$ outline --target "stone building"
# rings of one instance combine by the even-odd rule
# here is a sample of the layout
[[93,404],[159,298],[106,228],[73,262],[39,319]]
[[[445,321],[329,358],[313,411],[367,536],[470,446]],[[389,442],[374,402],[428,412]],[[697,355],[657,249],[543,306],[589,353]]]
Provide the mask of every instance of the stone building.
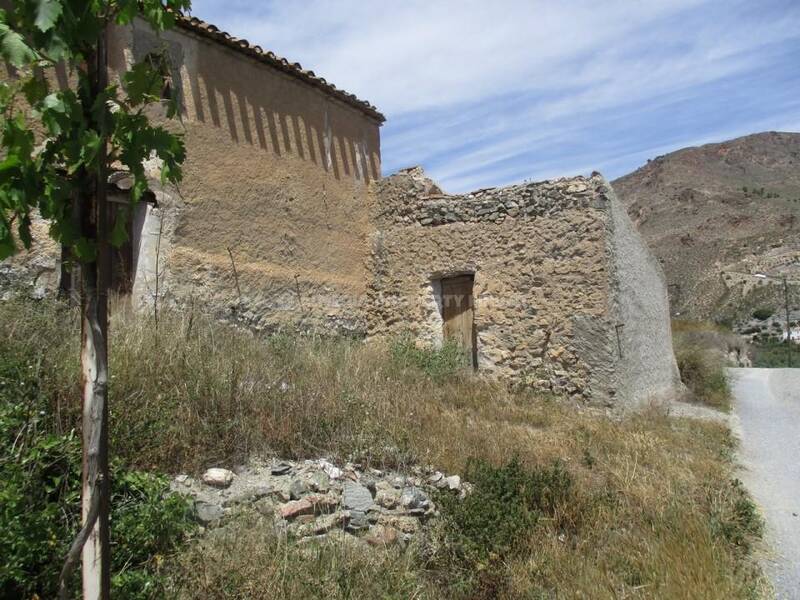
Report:
[[437,346],[448,336],[461,341],[474,368],[542,388],[612,404],[620,402],[626,405],[675,394],[680,384],[672,349],[666,288],[660,266],[645,246],[610,186],[598,175],[483,190],[464,195],[445,195],[417,168],[388,177],[377,184],[369,308],[370,335],[391,337],[409,329],[416,338]]
[[[147,165],[155,193],[150,202],[141,204],[131,222],[131,242],[115,256],[115,287],[144,309],[158,302],[180,307],[192,305],[261,331],[289,328],[387,339],[406,334],[436,347],[451,338],[463,346],[466,360],[480,372],[597,402],[628,405],[677,393],[679,381],[671,346],[666,289],[660,267],[647,250],[608,184],[599,175],[486,190],[464,195],[446,195],[417,168],[381,179],[379,127],[385,119],[373,106],[342,91],[315,74],[194,18],[182,18],[175,29],[157,36],[141,22],[115,31],[109,55],[113,73],[123,72],[132,62],[154,55],[163,60],[169,83],[165,90],[181,104],[181,124],[188,155],[180,190],[159,187],[158,164]],[[20,255],[0,267],[0,285],[22,274],[41,290],[57,282],[59,251],[44,243],[30,255]],[[124,202],[127,181],[124,173],[114,175],[117,201]]]

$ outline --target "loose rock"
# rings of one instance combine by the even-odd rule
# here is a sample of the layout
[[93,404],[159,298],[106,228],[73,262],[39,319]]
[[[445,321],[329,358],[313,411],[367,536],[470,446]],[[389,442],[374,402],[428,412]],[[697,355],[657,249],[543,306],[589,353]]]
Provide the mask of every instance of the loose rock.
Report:
[[313,514],[314,510],[313,504],[306,499],[300,499],[302,500],[292,501],[282,505],[279,509],[281,516],[285,519],[292,519],[301,515],[308,514]]
[[344,487],[342,498],[342,504],[345,509],[353,511],[359,511],[365,513],[372,507],[374,503],[371,493],[366,487],[354,482],[346,481]]
[[461,478],[457,475],[452,475],[454,476],[447,477],[445,481],[449,490],[456,491],[461,488]]
[[232,471],[222,468],[210,468],[203,474],[202,479],[203,483],[214,487],[223,488],[230,486],[234,478],[234,474]]
[[303,495],[307,494],[310,490],[308,485],[305,481],[298,479],[293,480],[289,487],[289,495],[292,500],[299,500]]
[[400,503],[404,508],[411,509],[426,509],[429,504],[429,500],[426,494],[421,490],[415,487],[411,487],[404,489],[400,498]]
[[324,472],[328,475],[330,479],[340,479],[343,475],[343,471],[332,464],[326,460],[322,459],[319,463]]
[[195,511],[199,521],[205,524],[213,523],[220,520],[224,515],[224,509],[219,505],[202,502],[195,502]]
[[391,546],[397,543],[399,538],[398,531],[394,528],[390,526],[385,526],[379,525],[372,530],[365,538],[366,542],[371,545],[381,547],[386,547]]
[[366,513],[361,511],[353,510],[355,511],[349,511],[350,517],[346,527],[348,530],[355,531],[366,529],[369,527],[369,522]]
[[271,468],[271,474],[276,476],[285,475],[290,473],[292,469],[292,465],[286,462],[279,462],[281,463],[274,464]]

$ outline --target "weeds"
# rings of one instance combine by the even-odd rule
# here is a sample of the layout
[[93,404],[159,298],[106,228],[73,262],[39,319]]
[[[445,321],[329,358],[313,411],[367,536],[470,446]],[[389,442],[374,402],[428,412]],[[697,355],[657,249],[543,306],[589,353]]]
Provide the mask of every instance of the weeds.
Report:
[[382,599],[389,600],[433,600],[440,597],[421,575],[413,547],[405,553],[391,550],[384,552],[370,550],[344,537],[330,539],[326,542],[298,546],[275,534],[271,521],[251,515],[243,515],[238,522],[227,528],[215,531],[196,543],[173,564],[169,598],[184,600],[220,600],[232,598],[254,600],[305,600],[311,598],[324,598],[330,600]]
[[695,400],[726,411],[730,409],[732,394],[726,371],[726,357],[729,352],[743,351],[742,344],[736,337],[709,324],[681,321],[673,323],[673,336],[676,358],[682,381],[686,384]]
[[690,390],[695,398],[713,407],[730,410],[731,392],[724,366],[707,352],[697,349],[681,350],[676,356],[681,378]]
[[[496,594],[505,583],[502,572],[509,557],[530,539],[531,533],[542,516],[552,517],[559,506],[569,501],[572,482],[571,478],[558,461],[549,467],[526,470],[516,457],[504,465],[496,467],[482,460],[469,461],[465,473],[473,487],[471,492],[464,500],[443,492],[438,498],[444,524],[438,530],[440,538],[433,544],[439,551],[431,560],[432,566],[447,573],[450,585],[459,588],[458,595]],[[454,583],[453,573],[462,573]]]
[[404,367],[412,367],[424,373],[435,380],[440,381],[447,379],[466,367],[466,360],[462,348],[456,343],[452,341],[446,341],[439,349],[418,346],[410,337],[404,337],[391,344],[391,358],[398,364]]
[[[0,598],[55,597],[57,580],[67,550],[80,527],[81,448],[79,436],[74,429],[61,430],[52,404],[42,385],[47,376],[44,357],[34,351],[30,340],[21,339],[19,347],[0,339],[0,503]],[[190,507],[184,499],[176,496],[164,497],[169,488],[167,478],[153,474],[131,471],[117,459],[112,465],[112,590],[115,598],[134,600],[158,597],[163,581],[159,573],[159,561],[174,550],[195,526]]]
[[[748,548],[757,535],[746,499],[731,483],[730,434],[722,425],[670,418],[656,410],[620,420],[526,392],[516,392],[469,374],[447,375],[449,368],[427,369],[442,358],[415,359],[416,353],[349,340],[283,336],[263,339],[194,315],[162,313],[158,333],[148,318],[116,308],[111,325],[111,430],[113,455],[126,466],[165,472],[198,471],[212,465],[230,467],[254,454],[353,459],[378,467],[423,463],[482,482],[476,498],[485,501],[451,509],[449,524],[442,519],[420,549],[366,553],[339,540],[325,549],[288,543],[250,520],[196,540],[168,563],[168,597],[247,598],[553,598],[684,598],[688,595],[711,600],[757,597],[760,582],[748,559]],[[0,305],[0,363],[18,365],[5,379],[17,381],[33,361],[36,396],[47,401],[46,430],[64,436],[78,426],[77,320],[58,305],[4,303]],[[156,534],[148,547],[134,528],[130,544],[142,546],[142,554],[131,554],[130,586],[151,574],[161,586],[166,567],[155,556],[173,553]],[[130,522],[162,522],[145,512]]]

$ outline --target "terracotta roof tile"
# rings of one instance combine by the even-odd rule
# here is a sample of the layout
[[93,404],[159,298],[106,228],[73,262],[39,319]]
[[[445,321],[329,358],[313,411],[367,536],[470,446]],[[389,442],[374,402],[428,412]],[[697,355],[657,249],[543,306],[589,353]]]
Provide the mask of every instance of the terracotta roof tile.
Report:
[[379,123],[384,123],[385,117],[375,107],[366,101],[358,99],[355,95],[339,89],[322,77],[317,76],[313,71],[303,69],[299,63],[290,63],[287,59],[279,57],[270,51],[264,51],[260,46],[252,45],[246,40],[237,38],[221,30],[217,27],[194,17],[178,16],[176,20],[178,26],[202,36],[216,41],[252,57],[285,73],[320,89],[329,95],[359,110]]

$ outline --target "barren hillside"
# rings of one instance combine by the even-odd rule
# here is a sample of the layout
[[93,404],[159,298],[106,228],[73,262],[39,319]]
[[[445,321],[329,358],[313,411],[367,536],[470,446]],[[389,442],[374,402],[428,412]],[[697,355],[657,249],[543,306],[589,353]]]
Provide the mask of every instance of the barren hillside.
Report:
[[613,186],[627,207],[631,217],[663,265],[668,279],[673,312],[692,317],[739,321],[750,309],[755,297],[770,296],[768,282],[737,274],[763,272],[777,275],[788,273],[796,279],[800,268],[800,134],[767,132],[719,143],[684,149],[651,160],[641,168],[613,182]]

